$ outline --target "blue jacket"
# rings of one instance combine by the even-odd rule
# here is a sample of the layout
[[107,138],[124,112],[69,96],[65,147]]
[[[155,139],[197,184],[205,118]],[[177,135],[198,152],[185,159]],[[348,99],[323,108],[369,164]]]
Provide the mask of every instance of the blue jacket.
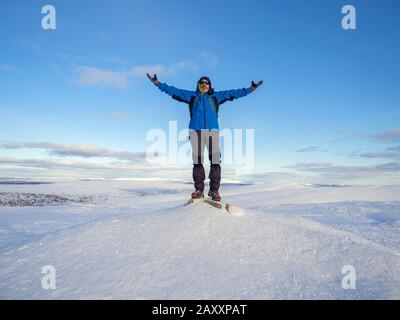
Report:
[[247,88],[214,92],[212,94],[204,93],[201,91],[199,86],[197,86],[196,91],[185,90],[170,86],[164,83],[159,83],[157,86],[161,91],[166,93],[176,100],[182,102],[189,104],[189,108],[191,116],[189,125],[189,129],[198,130],[206,129],[213,130],[219,130],[218,115],[219,105],[229,100],[230,101],[245,96],[251,92],[251,88]]

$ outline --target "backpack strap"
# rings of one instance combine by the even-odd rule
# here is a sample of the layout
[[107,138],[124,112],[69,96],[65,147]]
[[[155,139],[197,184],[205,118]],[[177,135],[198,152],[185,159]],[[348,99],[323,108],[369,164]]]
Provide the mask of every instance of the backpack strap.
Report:
[[234,97],[232,96],[230,97],[225,99],[220,102],[220,104],[222,104],[228,101],[233,101],[234,99]]
[[188,104],[189,104],[190,119],[191,118],[192,118],[193,113],[193,109],[195,100],[196,97],[194,96],[192,96]]
[[231,96],[231,97],[225,99],[220,102],[218,102],[218,100],[214,94],[213,98],[212,96],[216,109],[218,115],[219,110],[219,106],[224,103],[228,101],[233,101],[234,99],[235,98]]
[[214,104],[216,108],[216,112],[218,115],[219,109],[220,102],[219,104],[218,101],[218,100],[214,94],[213,97],[212,96],[214,103]]
[[190,117],[192,117],[194,104],[195,100],[196,97],[192,95],[190,99],[188,103],[186,100],[184,100],[178,96],[174,95],[172,97],[173,99],[178,101],[180,102],[187,103],[189,105]]
[[176,95],[172,95],[172,97],[175,101],[176,100],[180,102],[187,103],[187,101],[183,100],[183,99]]

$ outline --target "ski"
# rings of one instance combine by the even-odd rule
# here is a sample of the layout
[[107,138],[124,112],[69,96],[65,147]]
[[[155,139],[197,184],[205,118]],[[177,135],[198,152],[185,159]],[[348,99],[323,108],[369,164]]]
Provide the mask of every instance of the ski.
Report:
[[186,204],[186,206],[187,206],[196,202],[201,201],[199,200],[204,200],[204,196],[203,198],[196,199],[190,198]]
[[204,201],[205,202],[219,209],[223,209],[224,208],[228,213],[230,210],[230,204],[219,202],[221,201],[215,201],[210,198],[205,198]]
[[228,213],[231,209],[230,204],[226,204],[218,201],[215,201],[210,198],[202,198],[196,199],[190,198],[186,204],[186,206],[193,204],[199,201],[202,201],[214,207],[219,209],[223,209],[224,208]]

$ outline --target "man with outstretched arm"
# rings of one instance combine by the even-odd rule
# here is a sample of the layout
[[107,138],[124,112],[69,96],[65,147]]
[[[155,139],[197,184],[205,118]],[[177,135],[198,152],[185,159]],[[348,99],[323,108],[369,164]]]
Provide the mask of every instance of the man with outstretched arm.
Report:
[[199,79],[195,91],[179,89],[160,82],[155,74],[152,78],[148,73],[147,76],[149,80],[161,90],[171,96],[175,100],[188,104],[190,113],[189,132],[189,138],[191,142],[193,163],[193,177],[195,190],[191,195],[193,199],[204,198],[204,190],[205,172],[203,164],[204,148],[206,147],[208,151],[210,163],[210,171],[209,176],[210,182],[210,186],[208,194],[214,201],[221,201],[219,190],[221,178],[221,157],[219,139],[219,134],[218,113],[220,105],[228,101],[243,97],[256,90],[264,81],[256,83],[252,82],[250,87],[236,90],[214,91],[209,77],[204,76]]

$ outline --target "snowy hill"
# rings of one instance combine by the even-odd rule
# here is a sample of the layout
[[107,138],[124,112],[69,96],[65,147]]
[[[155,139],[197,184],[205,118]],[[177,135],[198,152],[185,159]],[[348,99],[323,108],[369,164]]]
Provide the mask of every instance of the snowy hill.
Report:
[[[201,201],[185,207],[192,185],[177,181],[93,181],[56,182],[51,184],[31,183],[3,183],[0,188],[0,299],[79,299],[92,298],[117,299],[318,299],[371,299],[400,298],[400,186],[367,187],[302,185],[298,184],[243,184],[228,183],[221,188],[224,201],[232,203],[232,212],[228,214]],[[40,272],[45,264],[55,266],[57,289],[45,290],[40,286],[44,275]],[[357,278],[355,290],[344,290],[341,284],[343,276],[342,269],[347,264],[355,267]],[[35,198],[34,193],[42,200],[27,202],[25,198]]]

